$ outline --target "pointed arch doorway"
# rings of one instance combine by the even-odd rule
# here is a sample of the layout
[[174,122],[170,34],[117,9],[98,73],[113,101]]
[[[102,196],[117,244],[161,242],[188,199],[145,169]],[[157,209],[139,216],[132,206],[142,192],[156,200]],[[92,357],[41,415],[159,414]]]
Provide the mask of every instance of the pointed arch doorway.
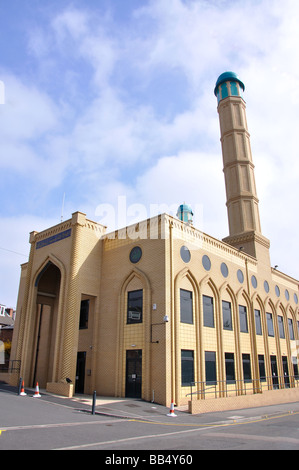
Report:
[[56,338],[59,300],[60,293],[61,275],[60,269],[55,265],[49,261],[42,270],[37,277],[35,285],[37,289],[36,306],[35,344],[35,350],[32,380],[32,387],[38,382],[41,388],[46,388],[47,382],[52,382],[53,371],[55,367],[54,360],[54,354]]

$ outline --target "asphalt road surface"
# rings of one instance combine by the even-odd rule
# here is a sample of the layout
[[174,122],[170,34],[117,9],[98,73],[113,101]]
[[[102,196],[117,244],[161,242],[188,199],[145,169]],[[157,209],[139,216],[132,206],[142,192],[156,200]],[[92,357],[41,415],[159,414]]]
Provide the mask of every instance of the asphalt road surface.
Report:
[[177,417],[168,417],[166,407],[133,400],[124,401],[114,407],[97,406],[95,415],[91,414],[89,406],[83,404],[85,400],[79,401],[69,400],[42,394],[42,398],[32,398],[32,393],[24,397],[20,397],[12,390],[2,384],[0,388],[0,450],[102,450],[100,461],[109,465],[126,464],[134,468],[142,468],[142,464],[194,464],[199,457],[196,451],[201,450],[299,450],[299,403],[293,403],[271,407],[192,416],[185,412],[176,412]]

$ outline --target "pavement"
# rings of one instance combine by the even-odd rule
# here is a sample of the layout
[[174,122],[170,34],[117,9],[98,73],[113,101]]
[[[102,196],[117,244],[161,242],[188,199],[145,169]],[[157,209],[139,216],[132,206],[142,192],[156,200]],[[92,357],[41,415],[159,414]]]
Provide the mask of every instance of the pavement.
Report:
[[[170,409],[160,404],[149,402],[139,399],[97,396],[95,406],[95,414],[121,419],[139,420],[163,423],[194,424],[206,425],[237,422],[255,420],[267,417],[283,415],[295,413],[299,413],[299,402],[245,409],[230,411],[213,412],[209,413],[193,415],[188,413],[187,406],[179,407],[175,407],[174,412],[174,416],[168,416]],[[52,394],[41,389],[40,392],[41,397],[36,399],[58,404],[62,406],[74,408],[77,411],[88,413],[92,412],[93,397],[86,395],[76,395],[71,398],[64,397]],[[0,392],[3,391],[17,394],[17,388],[4,383],[0,383]],[[36,390],[27,388],[25,390],[28,396],[33,396]]]

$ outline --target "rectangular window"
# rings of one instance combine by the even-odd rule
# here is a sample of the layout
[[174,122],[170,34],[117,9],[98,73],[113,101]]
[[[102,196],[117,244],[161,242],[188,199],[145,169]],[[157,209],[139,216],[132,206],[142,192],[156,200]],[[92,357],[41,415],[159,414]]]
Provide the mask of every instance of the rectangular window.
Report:
[[244,382],[250,382],[251,380],[251,369],[250,358],[250,354],[242,354],[243,372],[243,373]]
[[279,316],[277,317],[278,321],[278,325],[280,338],[284,339],[285,337],[285,333],[284,328],[283,317],[281,316]]
[[274,337],[274,333],[273,318],[271,313],[266,313],[267,320],[268,336],[273,337]]
[[264,355],[258,355],[259,368],[260,380],[260,381],[265,382],[266,380],[265,363],[264,359]]
[[233,330],[232,321],[231,307],[231,303],[226,301],[222,301],[223,322],[223,328],[226,330]]
[[225,353],[225,363],[226,375],[226,379],[227,383],[235,383],[235,374],[234,357],[234,353]]
[[134,291],[128,292],[128,297],[127,318],[127,324],[129,324],[142,323],[143,301],[143,290],[138,290]]
[[190,386],[190,384],[194,382],[194,351],[188,350],[181,350],[181,380],[182,386]]
[[185,290],[181,289],[180,292],[180,319],[182,323],[193,324],[193,309],[192,292]]
[[214,328],[214,314],[213,299],[212,297],[204,296],[203,297],[203,307],[204,325],[205,327],[209,327]]
[[89,305],[90,301],[88,300],[83,300],[81,301],[80,312],[79,329],[87,329],[88,327],[89,308]]
[[240,332],[247,333],[248,333],[248,329],[247,314],[247,310],[245,306],[239,305],[239,312],[240,328]]
[[259,310],[254,310],[255,315],[255,319],[256,335],[262,335],[261,317]]
[[216,352],[209,351],[205,351],[205,363],[206,379],[206,383],[212,385],[210,384],[215,384],[217,383],[216,362]]
[[289,318],[288,320],[288,324],[289,330],[290,340],[295,340],[294,332],[293,323],[292,319]]

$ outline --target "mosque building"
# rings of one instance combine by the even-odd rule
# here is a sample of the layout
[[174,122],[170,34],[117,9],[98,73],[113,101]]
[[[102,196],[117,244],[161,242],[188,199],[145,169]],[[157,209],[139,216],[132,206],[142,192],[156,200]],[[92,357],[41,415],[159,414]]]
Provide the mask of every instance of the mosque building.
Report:
[[229,235],[221,241],[205,233],[193,225],[193,211],[186,203],[179,206],[176,218],[165,213],[111,233],[102,225],[90,220],[81,212],[74,213],[71,218],[41,232],[30,232],[31,247],[28,262],[22,265],[11,359],[19,363],[19,371],[11,374],[10,381],[16,385],[21,376],[27,387],[34,387],[37,380],[40,387],[50,392],[67,396],[77,393],[92,394],[94,390],[100,396],[132,397],[167,405],[173,400],[176,405],[187,403],[192,392],[197,391],[196,398],[203,398],[202,391],[211,386],[216,396],[222,396],[227,388],[237,384],[240,394],[245,387],[255,393],[264,388],[292,388],[298,379],[298,359],[297,342],[299,338],[298,281],[272,267],[269,254],[270,242],[262,233],[253,163],[246,117],[246,106],[243,96],[246,87],[234,72],[225,72],[218,78],[215,89],[218,102],[229,227]]

